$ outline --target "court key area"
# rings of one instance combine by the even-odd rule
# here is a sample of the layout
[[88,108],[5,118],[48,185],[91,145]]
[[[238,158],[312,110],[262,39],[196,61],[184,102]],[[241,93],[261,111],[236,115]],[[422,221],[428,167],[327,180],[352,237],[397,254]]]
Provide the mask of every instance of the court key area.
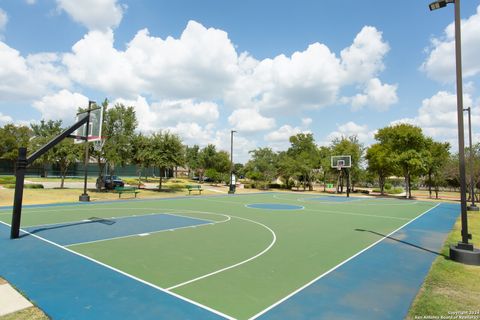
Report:
[[243,195],[189,197],[155,200],[137,200],[44,206],[25,206],[23,210],[21,238],[9,240],[11,208],[0,208],[0,274],[54,319],[257,319],[320,319],[343,318],[394,319],[404,318],[434,258],[438,256],[443,243],[458,216],[458,206],[453,204],[365,197],[342,197],[295,193],[260,193]]

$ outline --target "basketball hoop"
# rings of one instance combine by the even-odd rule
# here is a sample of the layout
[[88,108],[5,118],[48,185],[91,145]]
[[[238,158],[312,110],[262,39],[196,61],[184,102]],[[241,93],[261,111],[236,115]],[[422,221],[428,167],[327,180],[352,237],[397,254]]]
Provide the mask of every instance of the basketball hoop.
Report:
[[95,151],[100,152],[102,150],[106,140],[102,137],[102,139],[93,141],[93,147]]

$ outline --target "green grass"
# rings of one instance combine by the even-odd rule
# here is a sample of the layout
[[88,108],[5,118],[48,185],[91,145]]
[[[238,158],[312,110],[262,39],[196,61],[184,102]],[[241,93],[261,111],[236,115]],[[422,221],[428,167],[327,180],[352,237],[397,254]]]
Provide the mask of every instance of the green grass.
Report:
[[[23,225],[34,225],[78,221],[94,216],[105,218],[167,212],[180,215],[212,220],[219,223],[214,224],[157,233],[142,237],[134,237],[70,246],[69,248],[161,287],[168,288],[222,269],[228,269],[171,290],[176,293],[239,319],[246,319],[261,311],[378,240],[378,236],[371,233],[354,231],[358,228],[373,230],[383,234],[389,233],[432,207],[434,203],[423,202],[417,203],[398,200],[365,200],[347,203],[308,201],[312,194],[283,193],[279,194],[257,194],[235,197],[197,197],[193,200],[179,199],[156,201],[135,201],[99,204],[95,207],[80,206],[37,208],[24,208]],[[293,203],[304,206],[304,210],[278,211],[244,208],[248,203]],[[10,211],[0,211],[0,220],[8,222]],[[336,250],[331,250],[332,243],[336,245]],[[343,241],[352,238],[356,241]],[[247,263],[241,263],[255,257]],[[240,263],[237,267],[228,268]]]
[[[434,262],[428,275],[408,314],[408,319],[415,319],[416,316],[448,316],[450,311],[479,311],[480,301],[480,266],[470,266],[451,261],[440,255]],[[477,211],[468,213],[469,232],[473,234],[473,242],[477,248],[480,247],[480,215]],[[460,231],[462,227],[458,220],[443,247],[442,254],[449,256],[449,243],[456,243],[461,240]]]

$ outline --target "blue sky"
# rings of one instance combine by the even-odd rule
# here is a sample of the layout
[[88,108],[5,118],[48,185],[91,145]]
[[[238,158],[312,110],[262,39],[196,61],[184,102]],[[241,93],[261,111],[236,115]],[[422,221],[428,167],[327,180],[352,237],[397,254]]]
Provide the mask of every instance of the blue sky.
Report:
[[[67,124],[72,122],[78,105],[86,105],[88,100],[119,102],[134,106],[143,132],[169,130],[179,134],[188,145],[214,143],[220,149],[229,150],[230,129],[237,130],[234,156],[239,161],[247,161],[249,149],[266,146],[279,150],[288,148],[288,136],[302,132],[312,132],[319,145],[327,145],[335,137],[356,134],[365,145],[373,144],[375,131],[392,123],[407,122],[420,126],[426,134],[439,141],[449,141],[456,148],[456,111],[453,44],[453,5],[433,13],[428,10],[428,1],[409,1],[401,2],[368,0],[360,1],[260,1],[180,0],[174,1],[76,0],[0,0],[0,125],[8,123],[26,124],[44,119],[61,119]],[[480,1],[464,0],[462,4],[462,22],[465,106],[473,106],[474,131],[480,132],[480,96],[478,92],[480,63]]]

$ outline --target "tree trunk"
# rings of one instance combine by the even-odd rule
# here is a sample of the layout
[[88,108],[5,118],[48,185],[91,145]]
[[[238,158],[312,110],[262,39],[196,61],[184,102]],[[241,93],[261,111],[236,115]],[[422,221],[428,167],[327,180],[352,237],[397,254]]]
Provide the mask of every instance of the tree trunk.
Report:
[[164,170],[163,168],[159,168],[159,190],[160,192],[162,188],[163,176],[162,171]]
[[324,185],[323,189],[323,192],[326,192],[326,172],[324,172],[323,177],[323,187]]
[[383,176],[379,176],[379,184],[380,190],[382,197],[384,194],[384,182],[385,180]]
[[429,198],[432,198],[432,174],[430,170],[429,173]]

